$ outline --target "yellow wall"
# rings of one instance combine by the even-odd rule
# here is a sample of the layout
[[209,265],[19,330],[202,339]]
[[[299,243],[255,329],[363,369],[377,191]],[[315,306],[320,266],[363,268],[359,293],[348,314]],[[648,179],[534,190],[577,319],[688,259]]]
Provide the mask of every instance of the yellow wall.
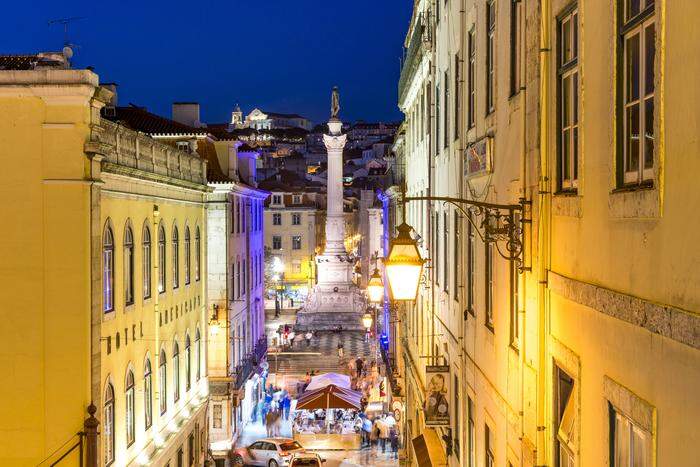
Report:
[[0,465],[35,465],[47,458],[64,443],[78,439],[74,436],[82,427],[90,397],[90,186],[84,182],[86,159],[83,152],[90,116],[87,101],[91,94],[90,82],[97,78],[92,73],[65,71],[62,75],[74,83],[58,91],[66,99],[42,99],[40,90],[33,96],[5,86],[0,87],[0,151],[5,181],[0,185],[0,194],[5,201],[0,204],[0,213],[5,221],[0,238],[0,305],[5,323],[0,328],[0,338],[5,344],[0,352],[0,363],[5,370],[0,394]]

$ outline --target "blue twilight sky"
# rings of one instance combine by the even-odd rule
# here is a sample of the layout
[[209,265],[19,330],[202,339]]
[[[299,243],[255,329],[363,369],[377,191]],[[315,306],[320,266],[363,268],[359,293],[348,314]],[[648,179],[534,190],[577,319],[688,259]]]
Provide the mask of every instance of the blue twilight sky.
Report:
[[341,117],[346,120],[388,121],[401,119],[396,100],[401,48],[410,17],[413,2],[408,0],[168,0],[114,0],[110,1],[52,0],[22,0],[7,2],[3,9],[4,22],[0,32],[0,54],[60,50],[63,44],[63,26],[46,26],[49,19],[78,16],[86,17],[69,25],[69,40],[78,45],[73,63],[77,67],[93,66],[103,82],[118,82],[120,106],[132,102],[169,118],[171,101],[197,101],[201,104],[202,120],[206,122],[227,122],[233,107],[238,102],[246,114],[254,107],[285,113],[299,113],[317,122],[324,121],[329,114],[331,86],[338,84],[341,92]]

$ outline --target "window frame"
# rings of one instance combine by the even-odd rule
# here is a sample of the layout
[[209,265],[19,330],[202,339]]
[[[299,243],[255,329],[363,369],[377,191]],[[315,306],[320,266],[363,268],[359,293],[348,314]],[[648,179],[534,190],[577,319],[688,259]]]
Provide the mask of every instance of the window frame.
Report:
[[167,273],[166,269],[167,265],[166,250],[166,245],[167,241],[164,226],[161,222],[158,229],[158,293],[166,293]]
[[115,309],[114,296],[114,283],[115,261],[114,257],[115,249],[115,244],[113,231],[109,223],[105,227],[102,238],[102,265],[103,313],[106,314],[113,312]]
[[292,250],[301,250],[302,248],[302,236],[300,235],[294,235],[290,238],[292,238]]
[[[486,26],[485,30],[486,36],[486,65],[485,69],[486,83],[486,115],[488,116],[495,111],[495,93],[496,89],[495,70],[495,66],[496,56],[495,52],[496,42],[496,25],[497,21],[496,8],[496,4],[495,0],[486,0]],[[493,24],[491,21],[493,18]]]
[[146,431],[152,426],[153,418],[152,382],[152,368],[150,358],[147,357],[144,366],[144,426]]
[[475,127],[476,108],[476,32],[473,24],[468,34],[468,84],[468,119],[467,126],[469,130]]
[[494,331],[494,302],[494,246],[493,242],[485,242],[485,249],[484,281],[485,291],[485,309],[484,322],[486,327],[492,332]]
[[172,364],[173,368],[173,399],[174,403],[178,402],[180,398],[180,384],[179,351],[179,345],[176,339],[173,346]]
[[[656,22],[655,0],[639,0],[639,13],[628,18],[625,14],[630,0],[618,0],[617,49],[617,102],[616,117],[618,138],[616,175],[618,188],[654,186],[657,161],[657,147],[654,143],[658,136],[656,132],[656,123],[658,119],[658,111],[656,104],[656,95],[657,91],[655,82],[657,62],[656,38],[658,37],[658,28]],[[638,35],[638,65],[639,69],[637,98],[628,103],[627,95],[628,74],[627,63],[627,40],[634,35]],[[637,169],[628,169],[628,109],[638,104],[638,133],[637,138],[638,152]],[[654,35],[654,49],[652,69],[652,93],[646,91],[645,81],[647,66],[646,34],[649,27],[653,27]],[[646,167],[646,149],[647,129],[646,125],[647,102],[652,102],[652,146],[651,167]]]
[[272,250],[282,250],[282,237],[275,234],[272,238]]
[[[580,169],[580,118],[581,76],[579,64],[580,44],[580,20],[577,2],[574,2],[557,16],[557,88],[556,113],[557,135],[557,189],[562,192],[570,191],[576,192],[578,188],[578,181]],[[571,56],[568,58],[566,44],[570,44]],[[568,30],[564,31],[568,23]]]
[[191,388],[191,342],[190,337],[188,332],[185,339],[185,389],[187,393]]
[[301,225],[301,214],[299,213],[292,213],[292,225]]
[[201,334],[198,326],[195,332],[195,348],[196,370],[196,380],[199,381],[201,377]]
[[201,243],[200,230],[198,225],[195,231],[195,281],[200,281],[201,277]]
[[477,267],[476,262],[476,238],[473,223],[472,225],[471,213],[469,213],[469,217],[467,225],[468,248],[467,257],[468,278],[467,279],[467,290],[468,294],[467,301],[467,308],[468,312],[472,317],[476,317],[475,310],[476,280],[476,272]]
[[134,239],[133,230],[128,222],[124,231],[123,254],[124,266],[123,264],[124,282],[124,298],[126,306],[133,304],[135,295],[134,291],[135,287],[134,280],[135,275],[134,270],[135,261],[134,256]]
[[449,67],[443,72],[443,103],[444,109],[442,110],[443,126],[443,149],[448,149],[450,142],[450,112],[449,108],[450,98],[450,89],[449,85],[450,81],[450,72]]
[[115,394],[113,385],[109,381],[105,388],[104,394],[103,417],[103,428],[102,432],[104,436],[103,450],[104,462],[105,466],[109,466],[113,464],[115,460]]
[[282,224],[282,214],[280,213],[273,213],[272,216],[273,223],[271,223],[275,226],[281,226]]
[[495,454],[493,450],[495,442],[492,435],[493,431],[486,422],[484,425],[484,439],[485,445],[484,449],[485,457],[485,467],[494,467],[495,463]]
[[[616,407],[612,403],[608,402],[609,418],[609,432],[610,456],[609,461],[611,466],[618,467],[632,467],[639,464],[635,464],[635,453],[636,455],[635,442],[638,436],[644,442],[643,447],[644,454],[643,467],[651,467],[653,464],[652,456],[653,444],[653,435]],[[629,443],[626,448],[628,459],[627,465],[619,461],[617,448],[620,438],[619,433],[620,429],[619,424],[619,420],[623,420],[627,425],[625,429],[629,430],[627,434],[627,442]]]
[[142,277],[143,299],[147,299],[151,297],[152,291],[152,247],[150,229],[147,224],[144,224],[142,235]]
[[164,349],[161,350],[159,357],[159,406],[161,416],[167,412],[167,357]]
[[128,369],[125,381],[125,419],[126,445],[128,449],[135,441],[135,396],[135,383],[133,371],[134,370]]
[[179,233],[176,223],[173,226],[171,241],[171,252],[172,274],[172,289],[178,289],[180,284],[179,257]]
[[454,92],[453,109],[454,123],[453,140],[458,140],[460,137],[460,124],[459,126],[461,109],[460,103],[461,81],[461,62],[459,53],[456,53],[454,57]]
[[189,226],[185,226],[184,245],[184,265],[185,281],[185,285],[189,285],[191,277],[191,252],[190,243],[191,239]]
[[522,84],[522,37],[522,0],[510,0],[510,91],[511,98],[520,92]]

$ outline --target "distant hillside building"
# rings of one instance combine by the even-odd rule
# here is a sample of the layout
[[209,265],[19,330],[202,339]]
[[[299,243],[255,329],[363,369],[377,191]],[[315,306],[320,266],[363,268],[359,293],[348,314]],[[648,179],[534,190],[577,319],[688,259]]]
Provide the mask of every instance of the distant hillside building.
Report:
[[265,111],[255,108],[245,117],[245,126],[256,129],[271,129],[294,128],[302,128],[310,132],[313,126],[310,120],[297,114],[285,114]]

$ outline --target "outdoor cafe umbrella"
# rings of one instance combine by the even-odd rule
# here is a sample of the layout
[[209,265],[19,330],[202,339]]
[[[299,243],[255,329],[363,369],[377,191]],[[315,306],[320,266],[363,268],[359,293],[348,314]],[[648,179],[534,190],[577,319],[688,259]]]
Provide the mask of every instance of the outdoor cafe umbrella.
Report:
[[333,384],[330,384],[322,388],[310,391],[307,391],[300,396],[297,402],[296,410],[310,410],[325,409],[327,414],[326,419],[326,425],[327,431],[329,430],[328,419],[328,411],[331,409],[355,409],[359,410],[361,407],[361,393],[350,389],[339,387]]
[[347,375],[332,372],[322,374],[312,377],[305,391],[310,391],[317,390],[332,384],[340,388],[344,388],[349,389],[351,385],[351,378]]

